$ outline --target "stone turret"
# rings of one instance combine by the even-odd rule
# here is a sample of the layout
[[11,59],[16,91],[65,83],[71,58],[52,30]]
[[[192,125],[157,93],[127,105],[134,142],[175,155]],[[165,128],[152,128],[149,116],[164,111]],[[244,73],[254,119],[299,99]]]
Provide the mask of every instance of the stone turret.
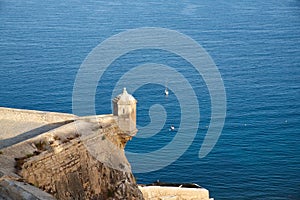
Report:
[[127,134],[131,136],[135,135],[137,131],[136,124],[136,106],[137,100],[131,95],[127,92],[126,88],[124,88],[122,94],[120,94],[112,100],[113,104],[113,115],[117,117],[118,119],[118,124],[121,130],[125,132]]

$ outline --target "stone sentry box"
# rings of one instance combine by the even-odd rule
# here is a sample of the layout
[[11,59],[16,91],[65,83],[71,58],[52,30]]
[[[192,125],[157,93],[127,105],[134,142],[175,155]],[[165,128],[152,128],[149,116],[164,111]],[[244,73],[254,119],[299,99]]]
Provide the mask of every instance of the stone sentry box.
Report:
[[131,136],[135,135],[137,133],[136,122],[136,106],[137,100],[131,95],[127,92],[126,88],[124,88],[122,93],[117,96],[112,100],[113,106],[113,115],[117,117],[117,120],[119,128],[127,134]]

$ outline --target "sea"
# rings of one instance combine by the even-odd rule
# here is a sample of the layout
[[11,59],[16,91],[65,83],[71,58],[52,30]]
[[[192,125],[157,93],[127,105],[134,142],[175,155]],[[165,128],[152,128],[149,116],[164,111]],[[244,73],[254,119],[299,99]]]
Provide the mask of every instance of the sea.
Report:
[[[123,92],[117,86],[126,74],[134,74],[121,87],[125,87],[137,100],[137,123],[139,130],[136,136],[126,145],[126,152],[136,153],[138,160],[130,160],[137,183],[144,184],[155,182],[195,183],[209,190],[210,196],[217,200],[241,199],[246,200],[300,200],[300,26],[300,0],[235,1],[231,0],[225,1],[216,0],[208,1],[186,0],[113,1],[69,0],[62,1],[14,0],[0,0],[0,106],[6,107],[70,113],[74,113],[74,98],[75,84],[86,60],[93,59],[88,57],[97,46],[106,45],[106,54],[96,54],[100,59],[95,61],[95,74],[97,78],[92,89],[78,94],[83,96],[81,100],[85,108],[85,95],[92,95],[93,112],[86,114],[104,114],[111,113],[111,100],[115,93]],[[218,89],[213,91],[205,78],[205,64],[200,74],[190,59],[180,53],[187,38],[199,44],[199,49],[212,59],[220,76],[213,83],[220,83],[226,94],[223,106],[227,112],[219,133],[214,133],[212,149],[204,156],[199,156],[199,150],[203,145],[209,129],[214,122],[212,98],[219,97]],[[132,30],[161,30],[159,34],[134,35]],[[154,48],[150,48],[145,44],[153,37],[163,42]],[[138,66],[145,66],[155,71],[136,71]],[[163,34],[169,31],[180,34],[179,38]],[[125,45],[135,41],[135,37],[139,38],[133,47]],[[136,171],[135,166],[143,165],[143,171]],[[175,47],[174,52],[159,46]],[[158,158],[145,159],[160,152]],[[93,79],[87,74],[84,81],[88,82]],[[161,151],[169,145],[174,147],[168,151]],[[165,96],[164,89],[169,88],[169,95]],[[109,41],[113,41],[115,46],[109,47]],[[186,95],[188,90],[192,90],[191,95]],[[169,130],[172,124],[176,130]],[[170,74],[180,74],[174,78]],[[183,83],[189,83],[187,89]],[[118,50],[125,51],[118,55]],[[193,55],[193,49],[188,52]]]

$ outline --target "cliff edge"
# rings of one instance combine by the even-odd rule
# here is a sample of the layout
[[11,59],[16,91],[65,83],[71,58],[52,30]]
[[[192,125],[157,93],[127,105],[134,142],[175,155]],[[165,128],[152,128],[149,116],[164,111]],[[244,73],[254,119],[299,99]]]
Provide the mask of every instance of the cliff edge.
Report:
[[113,114],[80,117],[72,114],[5,108],[0,107],[0,200],[29,200],[33,199],[48,200],[58,199],[62,200],[85,199],[114,200],[140,200],[144,199],[151,200],[173,199],[180,200],[209,200],[209,192],[204,188],[191,189],[182,187],[150,186],[138,186],[131,171],[131,167],[125,155],[124,149],[127,142],[137,133],[136,124],[136,99],[124,89],[122,93],[113,99]]
[[105,115],[86,117],[78,117],[73,115],[36,111],[23,110],[4,108],[0,108],[0,124],[3,125],[0,146],[0,199],[95,199],[143,199],[143,196],[136,183],[131,171],[130,165],[125,157],[124,150],[127,141],[132,138],[128,134],[121,130],[118,124],[116,116],[110,115]]

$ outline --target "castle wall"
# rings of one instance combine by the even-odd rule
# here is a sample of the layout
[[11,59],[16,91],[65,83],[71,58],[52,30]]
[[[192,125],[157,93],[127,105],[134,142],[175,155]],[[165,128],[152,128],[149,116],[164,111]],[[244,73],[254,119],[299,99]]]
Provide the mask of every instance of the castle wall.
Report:
[[11,191],[18,189],[17,185],[8,190],[6,182],[10,180],[1,181],[1,176],[3,177],[8,174],[12,177],[22,180],[35,186],[59,199],[143,199],[142,194],[139,190],[132,175],[130,165],[127,160],[124,151],[125,144],[131,138],[119,128],[116,117],[112,115],[95,116],[81,117],[72,122],[60,126],[39,135],[3,149],[1,150],[0,159],[0,190]]
[[[124,154],[124,148],[127,142],[133,136],[120,128],[121,123],[129,129],[131,133],[136,133],[136,123],[128,123],[128,118],[124,118],[124,122],[119,120],[123,118],[112,114],[97,116],[79,117],[69,114],[44,112],[5,108],[0,108],[0,125],[2,129],[2,135],[6,131],[8,139],[0,138],[0,197],[10,198],[25,199],[30,196],[35,199],[54,199],[42,191],[45,191],[59,199],[65,200],[74,199],[143,199],[143,194],[146,199],[157,200],[166,199],[209,200],[208,191],[204,189],[198,189],[163,187],[142,187],[138,188],[131,172],[130,166]],[[135,119],[135,110],[130,117]],[[36,187],[29,186],[26,182],[30,183]],[[5,144],[11,146],[3,146]]]
[[[1,129],[0,140],[0,149],[5,147],[8,145],[12,145],[18,142],[23,141],[30,138],[42,133],[46,132],[52,129],[56,128],[77,118],[77,116],[70,114],[51,112],[47,112],[31,110],[16,109],[0,107],[0,125]],[[3,141],[8,138],[10,140]]]
[[139,187],[139,188],[142,192],[145,199],[146,200],[159,200],[163,199],[178,200],[210,200],[208,190],[207,190],[203,188],[189,188],[169,187],[151,186],[148,186],[144,187]]
[[[141,193],[137,187],[133,176],[130,172],[126,172],[115,169],[98,160],[89,152],[84,143],[80,140],[74,139],[68,144],[59,146],[62,150],[58,152],[47,152],[41,155],[35,157],[24,164],[21,173],[22,177],[28,182],[55,196],[58,199],[66,200],[79,199],[143,199]],[[123,153],[122,149],[116,148],[115,151],[119,149],[119,153]],[[120,159],[119,162],[123,162]]]
[[77,116],[72,114],[63,113],[51,112],[38,111],[34,110],[16,109],[1,107],[0,108],[0,120],[3,119],[8,119],[12,121],[24,122],[33,121],[31,122],[46,123],[54,123],[61,122],[74,119],[78,117]]

